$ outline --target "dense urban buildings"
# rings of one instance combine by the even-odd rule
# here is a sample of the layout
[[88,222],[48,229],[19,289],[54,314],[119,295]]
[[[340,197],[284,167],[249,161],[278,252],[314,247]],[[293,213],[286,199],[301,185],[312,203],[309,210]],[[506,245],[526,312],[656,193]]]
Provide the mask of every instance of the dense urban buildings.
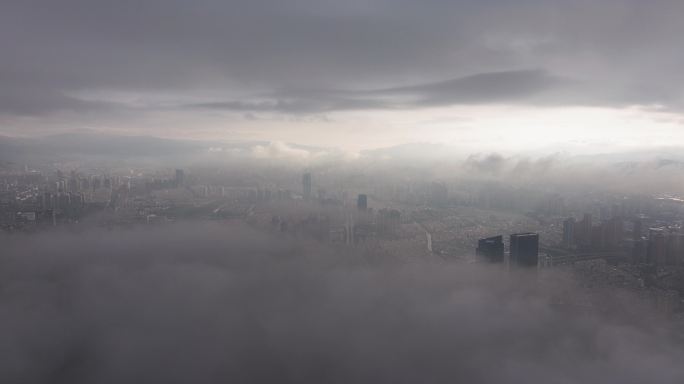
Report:
[[[684,203],[646,195],[564,193],[555,190],[545,191],[474,179],[462,180],[443,178],[431,181],[424,173],[406,174],[396,178],[388,174],[323,170],[302,172],[301,168],[271,170],[269,165],[223,174],[220,168],[191,166],[174,167],[141,165],[136,167],[46,164],[42,166],[7,167],[0,175],[0,228],[6,239],[99,229],[112,233],[171,228],[190,222],[188,228],[203,228],[203,222],[224,226],[228,237],[237,222],[269,237],[268,243],[286,250],[298,243],[317,251],[313,260],[335,254],[334,265],[358,262],[365,266],[432,264],[440,268],[481,266],[487,270],[486,285],[495,288],[501,284],[511,284],[507,291],[526,289],[549,295],[549,306],[563,313],[601,312],[622,294],[637,298],[633,310],[641,315],[676,322],[683,318],[682,296],[684,277],[684,236],[681,230],[684,217]],[[582,287],[582,297],[574,289],[552,294],[546,291],[555,285],[557,276],[570,273],[574,282]],[[163,241],[175,244],[171,236]]]

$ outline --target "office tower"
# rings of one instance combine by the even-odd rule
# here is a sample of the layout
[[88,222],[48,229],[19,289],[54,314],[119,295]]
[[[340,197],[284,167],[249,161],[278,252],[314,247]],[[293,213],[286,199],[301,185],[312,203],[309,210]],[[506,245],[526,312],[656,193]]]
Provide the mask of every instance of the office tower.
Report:
[[311,174],[309,173],[304,173],[303,178],[302,176],[303,195],[304,199],[309,200],[312,196],[312,181]]
[[512,266],[527,267],[536,267],[538,263],[539,241],[539,235],[535,233],[521,233],[519,234],[512,234],[510,237],[510,262]]
[[504,250],[503,235],[496,236],[478,240],[478,246],[476,250],[476,255],[483,258],[488,261],[494,263],[502,263],[504,260]]
[[616,249],[622,244],[624,233],[624,223],[620,217],[615,217],[608,220],[602,224],[604,228],[604,237],[603,244],[604,248],[609,249]]
[[368,207],[367,202],[367,195],[365,194],[359,194],[357,200],[357,207],[358,209],[363,211],[367,210]]
[[184,171],[181,169],[177,169],[175,170],[175,174],[174,185],[178,187],[183,185],[185,176],[184,175]]
[[575,231],[576,239],[576,243],[583,246],[589,246],[592,241],[592,215],[587,213],[582,217],[584,218],[578,223],[577,231]]
[[573,247],[575,242],[575,230],[576,222],[575,218],[569,218],[563,221],[563,247],[568,248],[568,249]]

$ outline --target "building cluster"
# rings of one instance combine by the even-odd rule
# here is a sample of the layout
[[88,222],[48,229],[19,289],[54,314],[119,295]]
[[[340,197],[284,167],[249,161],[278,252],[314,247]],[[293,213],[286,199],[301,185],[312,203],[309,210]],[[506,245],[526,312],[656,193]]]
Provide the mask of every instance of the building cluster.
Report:
[[67,175],[60,171],[48,175],[35,171],[28,171],[23,173],[4,175],[0,179],[0,229],[9,230],[34,230],[44,227],[54,226],[59,223],[77,221],[92,210],[94,202],[97,202],[100,195],[106,195],[108,200],[110,187],[121,181],[100,175],[83,176],[73,171]]
[[[506,186],[499,183],[453,184],[421,178],[411,181],[377,181],[354,177],[347,178],[309,172],[267,178],[260,174],[231,175],[227,178],[212,170],[203,174],[201,170],[186,173],[183,169],[141,169],[77,171],[59,171],[53,167],[43,172],[27,170],[0,174],[0,231],[30,231],[82,222],[87,215],[97,212],[97,224],[102,226],[155,225],[183,219],[236,220],[279,234],[310,239],[342,247],[356,247],[358,251],[372,249],[369,254],[385,254],[389,257],[427,256],[442,259],[472,257],[473,244],[477,242],[476,254],[480,260],[526,270],[557,265],[590,265],[586,273],[603,280],[628,281],[635,286],[643,285],[658,292],[658,301],[663,308],[677,308],[677,267],[684,272],[684,203],[674,198],[590,196],[574,198],[553,193]],[[579,216],[567,218],[569,212],[589,212]],[[486,237],[493,233],[513,234]]]
[[606,251],[619,249],[623,246],[624,236],[624,220],[620,217],[612,217],[604,220],[596,224],[592,223],[592,214],[584,214],[583,218],[578,221],[574,218],[568,218],[563,223],[563,246],[569,249],[576,249],[582,251]]
[[680,231],[680,227],[672,227],[667,226],[663,227],[649,228],[648,233],[644,236],[640,236],[634,239],[633,251],[632,255],[634,262],[639,263],[651,264],[657,266],[680,265],[684,265],[684,233]]
[[475,255],[491,263],[506,263],[510,266],[528,268],[533,267],[537,267],[539,263],[539,234],[535,233],[519,233],[510,235],[509,240],[509,252],[505,254],[505,247],[502,235],[487,238],[479,240]]
[[0,175],[0,229],[8,231],[31,231],[63,224],[77,223],[89,214],[109,209],[124,212],[134,211],[141,214],[141,220],[145,221],[149,213],[142,215],[142,211],[161,205],[157,201],[149,203],[144,197],[154,191],[182,187],[185,183],[184,170],[177,170],[172,178],[146,177],[139,175],[110,175],[106,173],[97,173],[85,174],[72,170],[66,173],[61,170],[42,172],[27,169],[23,172],[7,173]]
[[592,224],[592,215],[587,213],[578,221],[574,218],[569,218],[563,221],[563,235],[562,248],[583,254],[616,251],[621,251],[635,263],[642,263],[662,266],[669,265],[684,265],[684,232],[679,224],[664,224],[655,220],[645,231],[645,218],[636,218],[630,221],[628,227],[622,217],[616,216],[605,219],[597,224]]
[[[317,199],[312,195],[313,181],[311,173],[303,173],[301,200],[295,199],[291,201],[295,204],[289,204],[289,209],[286,214],[271,214],[270,227],[272,231],[291,234],[298,236],[306,236],[335,244],[354,245],[365,243],[370,240],[395,237],[401,228],[402,216],[400,210],[387,208],[374,209],[369,206],[369,195],[361,193],[357,195],[355,207],[339,200],[333,200],[320,192]],[[277,211],[279,206],[270,207]]]

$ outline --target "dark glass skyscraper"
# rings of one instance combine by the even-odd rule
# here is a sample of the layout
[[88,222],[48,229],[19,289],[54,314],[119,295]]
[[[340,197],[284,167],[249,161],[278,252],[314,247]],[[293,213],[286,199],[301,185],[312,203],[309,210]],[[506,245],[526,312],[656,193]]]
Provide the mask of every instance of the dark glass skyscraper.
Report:
[[563,246],[566,248],[572,248],[575,242],[575,232],[576,220],[573,218],[567,218],[563,223]]
[[539,243],[539,235],[535,233],[521,233],[519,234],[514,234],[510,236],[510,262],[512,266],[529,267],[536,267],[538,263]]
[[503,236],[499,235],[500,236],[496,236],[478,240],[478,246],[476,252],[477,256],[483,257],[486,260],[493,263],[500,263],[504,261],[504,249]]

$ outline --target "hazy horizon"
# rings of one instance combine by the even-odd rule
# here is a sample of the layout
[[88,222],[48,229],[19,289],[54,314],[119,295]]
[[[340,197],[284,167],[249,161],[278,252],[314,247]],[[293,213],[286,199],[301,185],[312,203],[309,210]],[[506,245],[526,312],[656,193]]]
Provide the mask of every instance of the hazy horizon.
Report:
[[177,383],[424,384],[684,384],[684,70],[684,0],[1,0],[0,5],[0,382],[10,384]]

